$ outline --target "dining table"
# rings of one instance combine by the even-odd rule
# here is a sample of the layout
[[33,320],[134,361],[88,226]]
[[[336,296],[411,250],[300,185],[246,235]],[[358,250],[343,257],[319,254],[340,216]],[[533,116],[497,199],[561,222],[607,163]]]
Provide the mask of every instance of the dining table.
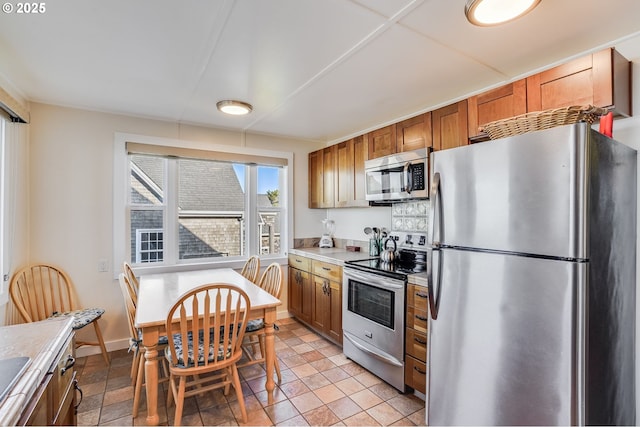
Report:
[[275,348],[274,325],[280,300],[247,279],[231,268],[218,268],[214,269],[194,270],[144,275],[140,275],[135,325],[142,332],[142,344],[144,348],[147,406],[147,425],[159,425],[158,406],[158,341],[161,336],[166,335],[166,321],[169,310],[181,295],[201,285],[216,283],[224,283],[233,285],[245,291],[249,298],[251,309],[249,319],[264,319],[265,331],[265,368],[267,373],[265,386],[268,396],[268,402],[273,404],[273,391],[275,387],[273,376],[275,361]]

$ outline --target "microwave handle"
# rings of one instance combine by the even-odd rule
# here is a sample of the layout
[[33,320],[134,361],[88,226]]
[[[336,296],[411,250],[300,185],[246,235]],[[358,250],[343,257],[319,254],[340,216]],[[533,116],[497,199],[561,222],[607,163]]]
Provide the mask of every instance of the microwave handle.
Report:
[[410,162],[406,162],[404,166],[404,170],[403,170],[405,181],[404,186],[405,184],[405,191],[410,194],[413,190],[413,168]]

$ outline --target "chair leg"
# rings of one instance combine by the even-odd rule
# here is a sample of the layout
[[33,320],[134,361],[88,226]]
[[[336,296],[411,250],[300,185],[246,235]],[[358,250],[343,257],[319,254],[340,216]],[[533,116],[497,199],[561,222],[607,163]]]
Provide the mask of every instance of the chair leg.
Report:
[[244,397],[242,391],[238,374],[237,368],[235,364],[231,365],[233,385],[236,392],[237,399],[240,407],[242,418],[243,423],[247,423],[247,415],[245,406]]
[[134,419],[137,415],[139,407],[141,390],[144,380],[144,371],[145,357],[139,357],[137,373],[134,390],[134,396],[133,409],[132,414]]
[[176,408],[175,412],[174,425],[181,425],[181,421],[184,404],[186,384],[186,376],[180,376],[180,382],[179,386],[178,395],[176,398]]
[[109,356],[105,346],[102,334],[100,328],[98,324],[98,320],[96,319],[93,323],[95,331],[98,341],[100,348],[101,348],[103,357],[108,367],[110,364]]
[[137,379],[139,367],[145,364],[140,360],[144,361],[144,349],[136,348],[134,352],[131,370],[131,385],[134,386]]

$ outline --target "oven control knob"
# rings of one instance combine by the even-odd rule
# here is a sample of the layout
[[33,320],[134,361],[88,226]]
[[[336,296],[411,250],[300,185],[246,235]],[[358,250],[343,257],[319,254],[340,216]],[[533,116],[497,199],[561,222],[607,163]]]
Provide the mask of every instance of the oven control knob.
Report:
[[419,243],[417,244],[424,246],[426,243],[426,236],[420,236],[419,241]]
[[412,241],[412,236],[411,234],[407,234],[405,240],[405,244],[413,244]]

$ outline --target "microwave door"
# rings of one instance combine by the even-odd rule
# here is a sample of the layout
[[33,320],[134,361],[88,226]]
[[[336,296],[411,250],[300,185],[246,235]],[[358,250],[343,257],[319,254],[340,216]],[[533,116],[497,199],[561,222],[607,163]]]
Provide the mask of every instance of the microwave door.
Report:
[[405,191],[405,177],[403,165],[398,167],[390,168],[379,170],[375,170],[367,171],[367,195],[381,199],[397,197]]

